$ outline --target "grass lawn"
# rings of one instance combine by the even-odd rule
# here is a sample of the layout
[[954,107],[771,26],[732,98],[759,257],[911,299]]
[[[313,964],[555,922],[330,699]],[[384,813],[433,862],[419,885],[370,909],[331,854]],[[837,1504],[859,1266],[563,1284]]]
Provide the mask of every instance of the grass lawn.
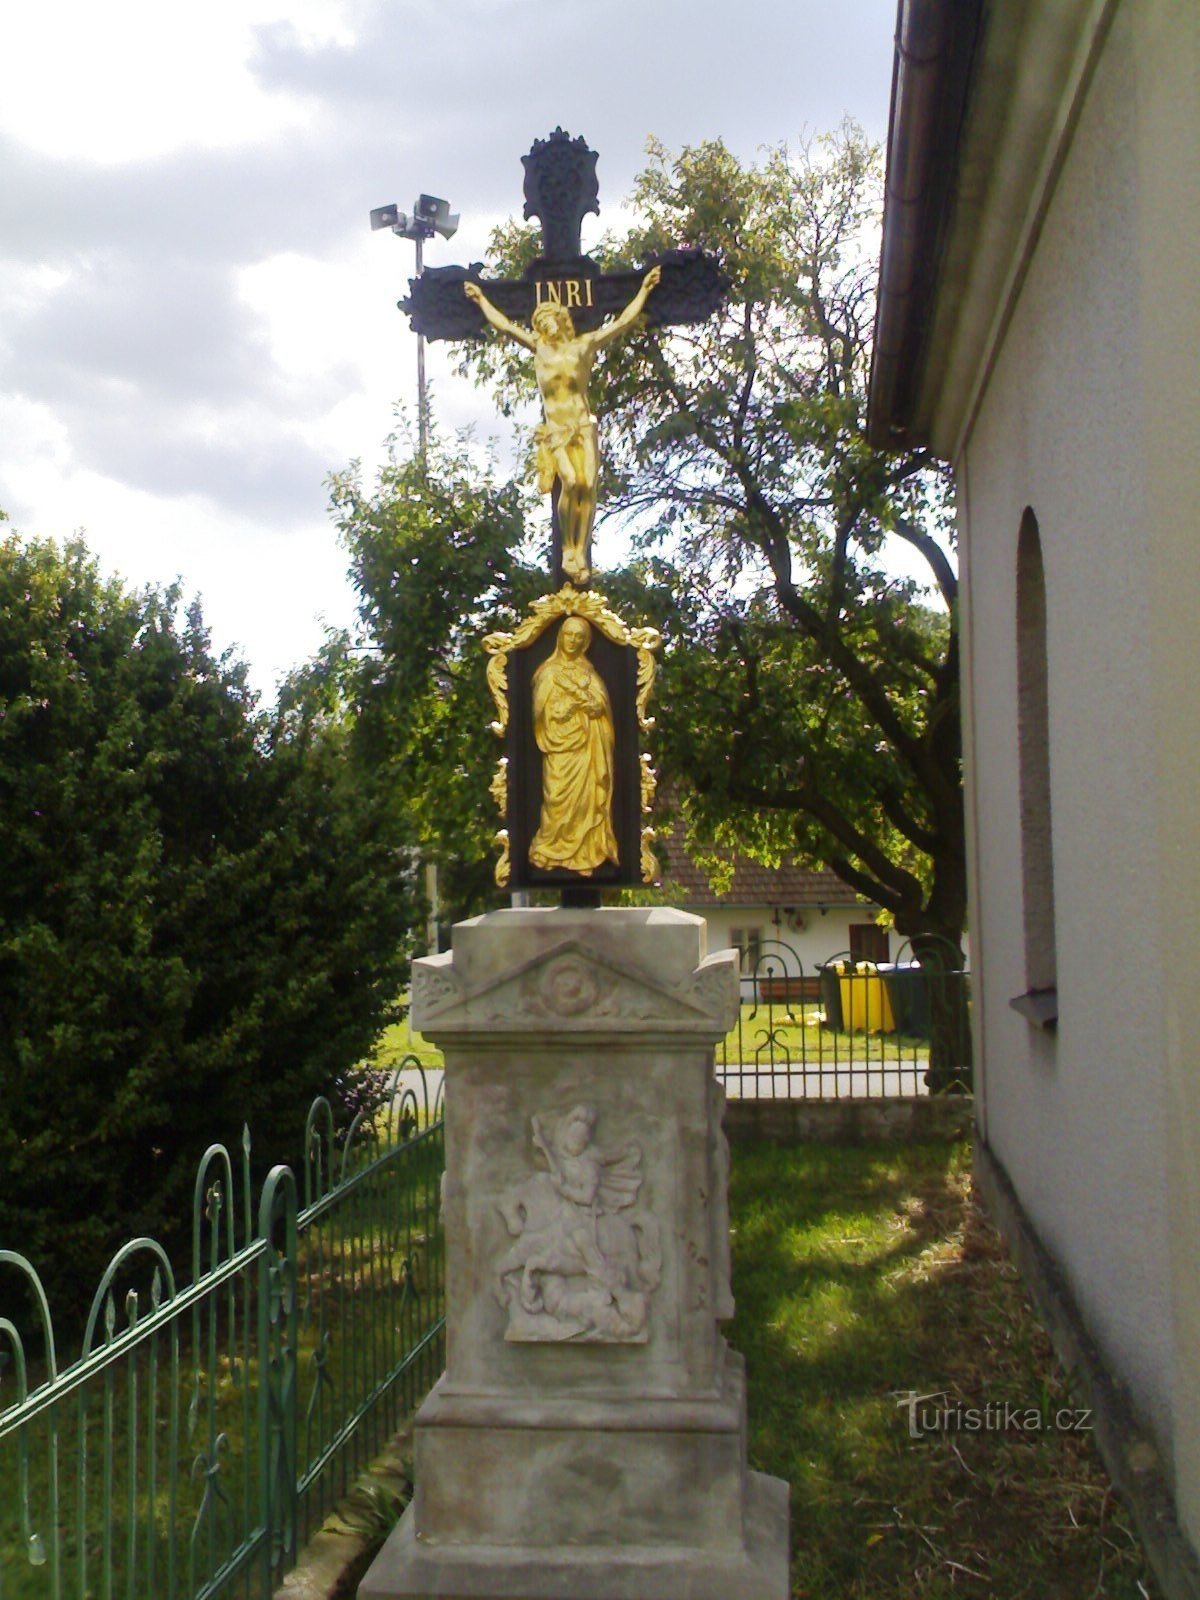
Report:
[[[1083,1404],[1067,1387],[1001,1242],[970,1196],[968,1147],[940,1145],[859,1148],[735,1146],[731,1194],[737,1316],[727,1333],[748,1363],[751,1465],[791,1481],[794,1600],[939,1600],[943,1597],[994,1596],[1009,1600],[1144,1600],[1160,1595],[1123,1506],[1115,1499],[1090,1433],[1055,1429],[1056,1413]],[[935,1425],[938,1407],[986,1408],[996,1422],[1006,1403],[1020,1413],[1025,1429]],[[914,1411],[922,1437],[910,1438],[909,1413],[899,1394],[942,1395]]]
[[[1111,1491],[1090,1434],[1029,1423],[1077,1409],[998,1238],[971,1200],[967,1146],[792,1147],[740,1144],[733,1151],[731,1198],[737,1314],[727,1333],[749,1365],[750,1464],[792,1484],[792,1600],[941,1600],[993,1596],[1000,1600],[1161,1600],[1126,1512]],[[47,1570],[26,1560],[14,1489],[21,1475],[13,1440],[0,1447],[0,1592],[30,1600],[48,1595]],[[222,1378],[218,1392],[201,1396],[201,1436],[210,1397],[229,1440],[223,1473],[235,1505],[240,1499],[239,1458],[249,1455],[241,1424],[241,1396]],[[63,1417],[65,1554],[74,1558],[75,1410]],[[127,1502],[125,1406],[128,1386],[122,1376],[115,1392],[115,1500]],[[123,1556],[129,1524],[119,1515],[114,1540],[115,1592],[157,1600],[155,1589],[130,1576]],[[193,1559],[189,1534],[204,1485],[189,1479],[180,1496],[180,1572],[186,1579]],[[89,1502],[86,1539],[95,1571],[105,1567],[98,1497]],[[1024,1425],[971,1430],[966,1409],[991,1407],[994,1421],[1008,1405]],[[45,1521],[44,1459],[35,1448],[32,1470],[35,1524]],[[900,1398],[913,1392],[932,1398],[912,1412],[923,1437],[910,1438],[910,1410]],[[180,1442],[185,1465],[206,1445],[201,1437]],[[190,1396],[190,1347],[186,1329],[181,1377]],[[88,1430],[98,1448],[105,1428],[99,1413]],[[959,1425],[926,1426],[947,1408]],[[361,1262],[351,1262],[347,1281],[361,1286]],[[211,1550],[196,1551],[201,1572],[214,1564]],[[158,1505],[154,1520],[163,1539],[166,1507]]]
[[437,1047],[429,1043],[419,1034],[411,1031],[407,1014],[403,1020],[386,1028],[378,1040],[373,1056],[373,1064],[392,1070],[405,1056],[414,1055],[423,1066],[441,1068],[443,1063],[442,1053]]
[[745,1002],[741,1007],[739,1019],[718,1048],[717,1061],[767,1064],[771,1059],[781,1066],[787,1058],[796,1066],[803,1062],[824,1063],[863,1061],[927,1062],[929,1041],[892,1031],[863,1030],[853,1033],[828,1029],[823,1025],[824,1013],[816,1003],[770,1006]]

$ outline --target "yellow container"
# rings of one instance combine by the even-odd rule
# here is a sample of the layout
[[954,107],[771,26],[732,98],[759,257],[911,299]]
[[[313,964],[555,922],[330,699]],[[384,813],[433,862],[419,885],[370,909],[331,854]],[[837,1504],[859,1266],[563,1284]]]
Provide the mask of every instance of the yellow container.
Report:
[[839,967],[839,982],[844,1030],[848,1032],[891,1033],[897,1029],[885,983],[873,963],[861,962],[851,969]]

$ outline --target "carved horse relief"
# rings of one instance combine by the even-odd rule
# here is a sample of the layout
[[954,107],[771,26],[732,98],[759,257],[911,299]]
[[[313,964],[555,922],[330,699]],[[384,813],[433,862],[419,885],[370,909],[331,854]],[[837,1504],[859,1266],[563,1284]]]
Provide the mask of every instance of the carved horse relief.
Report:
[[593,1106],[581,1103],[550,1121],[538,1115],[531,1118],[532,1144],[547,1166],[507,1189],[497,1203],[514,1242],[496,1265],[496,1295],[509,1314],[507,1341],[646,1342],[650,1296],[661,1280],[660,1232],[656,1220],[636,1206],[643,1179],[640,1147],[631,1143],[618,1152],[604,1152],[593,1143],[597,1115]]

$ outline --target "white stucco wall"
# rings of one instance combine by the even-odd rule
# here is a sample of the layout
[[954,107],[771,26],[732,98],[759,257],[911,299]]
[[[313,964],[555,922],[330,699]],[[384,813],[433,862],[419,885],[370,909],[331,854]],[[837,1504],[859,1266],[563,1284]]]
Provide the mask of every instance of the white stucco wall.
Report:
[[[814,974],[820,964],[849,949],[849,925],[872,923],[875,915],[871,907],[831,908],[823,914],[815,908],[804,908],[801,914],[805,926],[798,929],[790,925],[785,915],[779,928],[772,923],[773,912],[770,908],[721,907],[702,911],[708,925],[708,951],[713,952],[736,945],[733,935],[735,929],[760,928],[763,938],[763,952],[785,962],[788,971],[795,971],[793,956],[799,960],[806,974]],[[902,943],[893,932],[888,935],[893,959]]]
[[[1195,1062],[1200,759],[1200,534],[1200,306],[1195,279],[1200,259],[1200,8],[1191,0],[1129,0],[1119,7],[1093,76],[1018,297],[957,466],[967,581],[969,785],[975,871],[971,922],[982,984],[976,989],[985,1135],[1012,1178],[1028,1215],[1065,1273],[1098,1342],[1156,1432],[1189,1534],[1200,1537],[1200,1343],[1200,1069]],[[1016,704],[1015,576],[1018,532],[1026,505],[1037,515],[1045,567],[1059,1008],[1057,1036],[1035,1031],[1007,1002],[1024,990]]]

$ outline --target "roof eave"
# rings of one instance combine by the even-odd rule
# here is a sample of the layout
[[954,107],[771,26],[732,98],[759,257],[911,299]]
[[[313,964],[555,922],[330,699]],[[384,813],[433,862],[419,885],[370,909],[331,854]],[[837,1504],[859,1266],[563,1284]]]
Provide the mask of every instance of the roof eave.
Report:
[[985,0],[898,0],[896,43],[889,123],[887,173],[879,287],[868,404],[868,437],[878,448],[902,448],[929,443],[929,420],[920,405],[930,308],[935,296],[940,261],[951,213],[966,109],[982,28]]

